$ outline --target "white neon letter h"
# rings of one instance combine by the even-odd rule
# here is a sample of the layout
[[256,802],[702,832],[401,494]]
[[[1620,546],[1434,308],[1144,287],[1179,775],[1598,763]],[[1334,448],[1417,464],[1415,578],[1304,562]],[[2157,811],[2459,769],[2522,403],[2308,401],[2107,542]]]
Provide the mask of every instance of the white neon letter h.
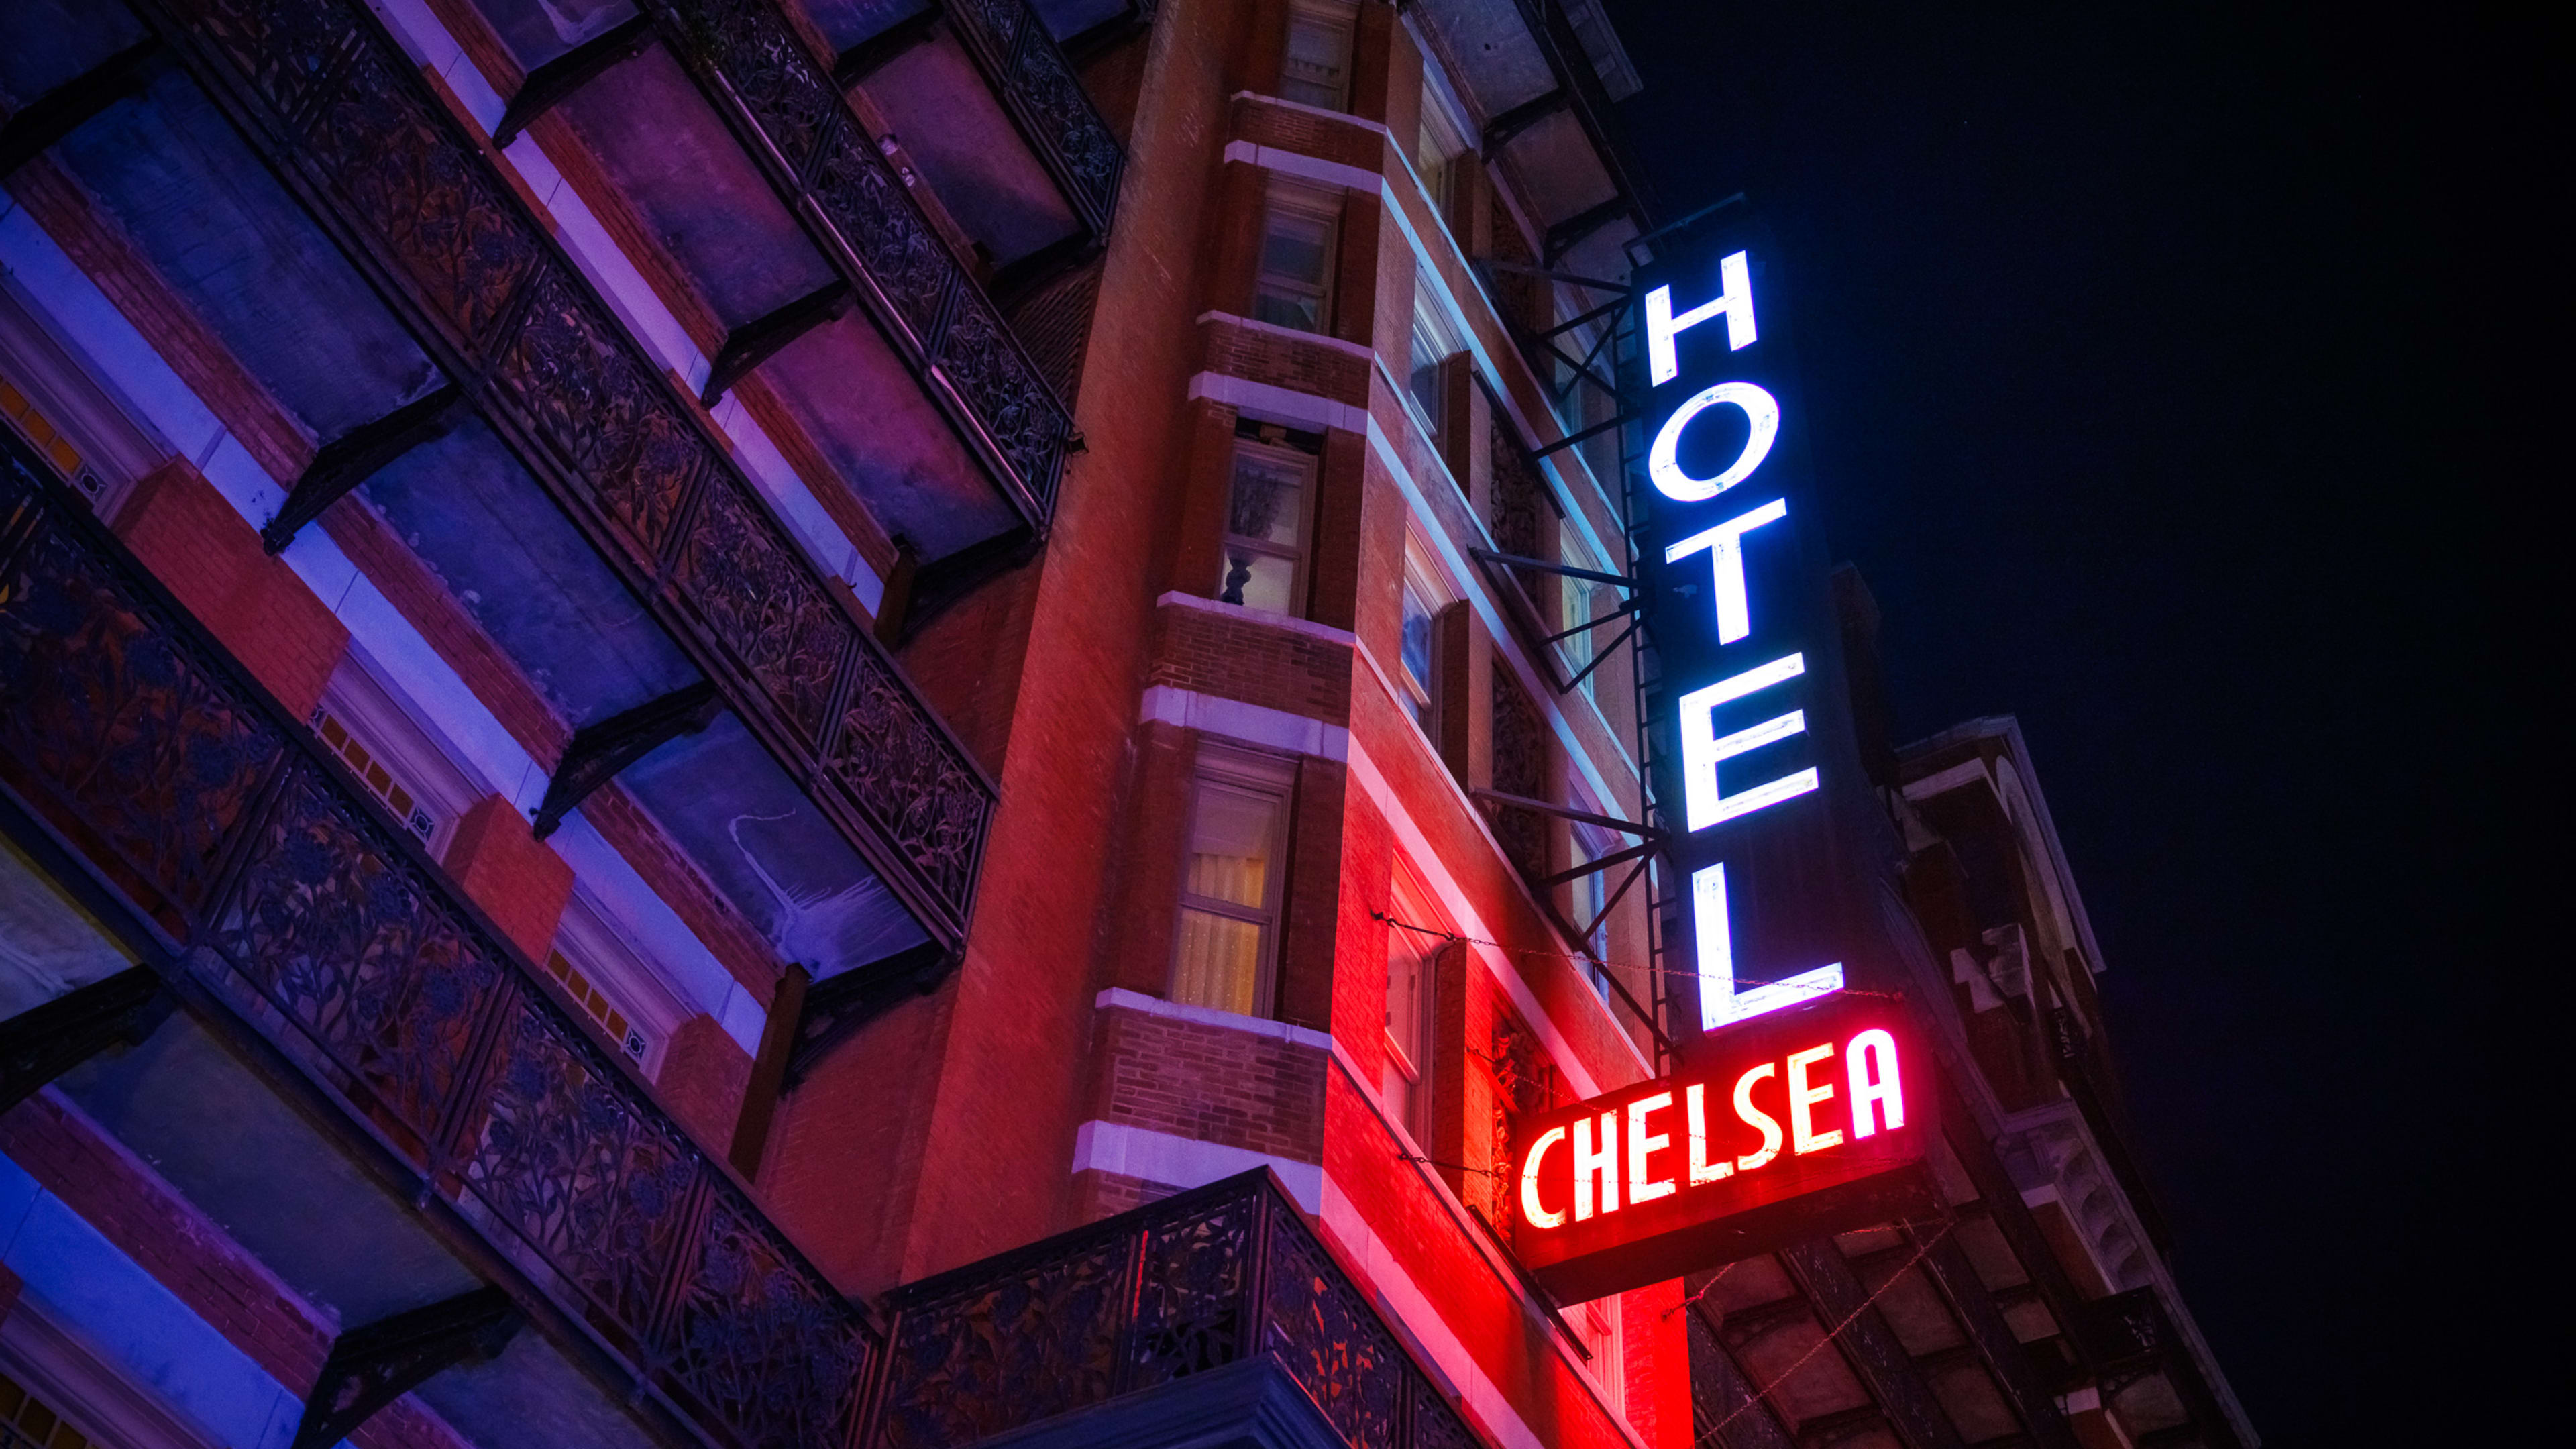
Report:
[[1678,376],[1675,340],[1680,332],[1723,314],[1727,320],[1730,350],[1741,350],[1758,340],[1746,252],[1738,251],[1721,259],[1721,290],[1717,297],[1676,317],[1672,311],[1671,286],[1656,287],[1646,297],[1646,329],[1652,384],[1659,386]]

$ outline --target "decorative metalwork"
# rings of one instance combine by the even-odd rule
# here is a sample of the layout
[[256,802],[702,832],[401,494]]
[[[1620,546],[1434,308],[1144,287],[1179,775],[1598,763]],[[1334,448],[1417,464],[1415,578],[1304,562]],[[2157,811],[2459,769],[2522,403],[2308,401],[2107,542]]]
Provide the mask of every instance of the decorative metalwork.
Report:
[[[344,0],[167,0],[166,38],[387,297],[429,351],[724,694],[726,701],[933,933],[953,943],[964,931],[994,791],[757,495],[670,380],[632,339],[363,6]],[[1069,420],[770,7],[760,0],[710,0],[672,12],[698,58],[721,57],[727,86],[798,173],[818,155],[817,200],[866,189],[874,210],[834,214],[873,286],[901,300],[972,424],[1050,497]],[[150,791],[118,788],[101,800],[152,808]],[[221,718],[182,713],[190,729],[223,729]],[[137,830],[160,831],[174,811],[154,810]],[[193,886],[186,871],[164,862],[174,890]]]
[[[1504,669],[1496,668],[1492,681],[1492,787],[1495,792],[1542,800],[1552,793],[1549,781],[1548,734],[1545,720],[1520,684]],[[1492,811],[1494,833],[1510,859],[1529,877],[1546,874],[1546,838],[1544,817],[1535,810],[1506,806]]]
[[504,1290],[483,1288],[353,1328],[339,1335],[307,1398],[290,1449],[325,1449],[348,1438],[376,1412],[446,1368],[470,1361],[483,1362],[497,1356],[522,1325],[522,1318]]
[[1124,151],[1103,121],[1040,17],[1022,0],[948,0],[943,9],[990,84],[1064,192],[1073,209],[1095,234],[1105,235],[1111,225]]
[[945,1449],[1263,1353],[1283,1367],[1355,1449],[1465,1449],[1481,1442],[1327,1253],[1302,1214],[1265,1169],[1166,1199],[998,1258],[897,1290],[890,1298],[889,1365],[869,1449]]
[[[808,222],[824,252],[866,303],[931,393],[949,407],[1028,523],[1042,533],[1051,515],[1072,418],[989,299],[943,242],[835,86],[828,66],[809,53],[773,0],[654,0],[646,9],[660,18],[677,57],[733,125],[791,212]],[[1116,143],[1090,114],[1096,136],[1061,111],[1060,96],[1043,107],[997,80],[997,88],[1028,130],[1032,116],[1053,118],[1031,135],[1050,162],[1070,156],[1097,170],[1096,144],[1109,145],[1113,189]],[[1015,0],[984,0],[1017,11],[1026,21],[1015,33],[1024,52],[1033,31],[1078,97],[1080,91],[1041,25]]]
[[175,940],[195,982],[241,1026],[264,1037],[524,1275],[523,1293],[545,1296],[712,1445],[839,1446],[856,1430],[860,1391],[879,1352],[876,1331],[538,984],[533,968],[480,917],[379,802],[149,582],[142,568],[13,432],[0,441],[0,786]]
[[7,1110],[100,1051],[119,1044],[140,1044],[169,1016],[177,1003],[158,974],[149,966],[135,966],[81,986],[0,1021],[0,1111]]

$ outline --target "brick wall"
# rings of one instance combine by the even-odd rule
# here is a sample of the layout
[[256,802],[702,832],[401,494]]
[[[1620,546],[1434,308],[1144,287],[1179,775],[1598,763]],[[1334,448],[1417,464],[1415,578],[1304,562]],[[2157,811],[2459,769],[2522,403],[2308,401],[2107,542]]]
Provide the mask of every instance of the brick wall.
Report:
[[[289,1391],[308,1395],[342,1325],[306,1301],[56,1090],[49,1088],[0,1116],[0,1150]],[[473,1449],[418,1399],[407,1396],[381,1410],[351,1437],[364,1449]]]
[[1339,725],[1349,719],[1353,654],[1347,644],[1264,623],[1259,616],[1183,606],[1167,606],[1157,610],[1151,683],[1217,696]]
[[117,529],[144,564],[291,713],[301,719],[313,709],[347,648],[349,633],[286,563],[264,554],[258,535],[225,498],[184,458],[172,458],[138,481],[118,519]]
[[1372,377],[1370,360],[1303,335],[1273,331],[1215,317],[1204,324],[1206,370],[1354,405],[1366,406]]
[[492,794],[465,812],[449,842],[444,863],[459,886],[507,937],[533,961],[543,963],[557,933],[573,884],[573,870],[550,848],[535,839],[528,821],[506,798]]
[[1385,164],[1385,136],[1354,119],[1317,114],[1311,111],[1245,99],[1235,103],[1234,132],[1237,139],[1376,172]]
[[1099,1012],[1098,1059],[1100,1065],[1091,1114],[1094,1118],[1306,1162],[1321,1160],[1327,1051],[1264,1035],[1111,1006]]

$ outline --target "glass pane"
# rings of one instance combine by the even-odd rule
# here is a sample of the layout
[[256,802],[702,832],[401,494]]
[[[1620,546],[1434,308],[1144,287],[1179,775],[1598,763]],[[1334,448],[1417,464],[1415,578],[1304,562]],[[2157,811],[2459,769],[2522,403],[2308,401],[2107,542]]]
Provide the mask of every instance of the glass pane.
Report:
[[1293,330],[1315,333],[1323,330],[1321,296],[1292,293],[1265,285],[1256,297],[1254,311],[1255,320]]
[[1193,895],[1257,909],[1265,904],[1269,859],[1281,807],[1279,800],[1204,784],[1199,788],[1187,889]]
[[1186,908],[1180,912],[1179,936],[1172,996],[1177,1001],[1248,1015],[1254,1014],[1261,931],[1256,924]]
[[1422,946],[1425,939],[1401,927],[1390,927],[1386,1016],[1386,1034],[1416,1069],[1421,1061],[1425,1023],[1423,1008],[1426,962]]
[[1296,561],[1230,543],[1224,555],[1225,569],[1218,596],[1220,602],[1285,614],[1296,614],[1295,585]]
[[1331,223],[1321,218],[1274,211],[1269,220],[1262,255],[1261,271],[1265,278],[1302,283],[1309,287],[1323,287],[1331,244]]
[[1307,469],[1302,461],[1243,449],[1235,457],[1227,532],[1235,536],[1264,541],[1294,550],[1301,542],[1305,514],[1304,497]]
[[1343,103],[1343,77],[1347,67],[1350,44],[1350,28],[1318,17],[1293,15],[1290,21],[1286,57],[1283,67],[1282,92],[1285,98],[1328,109],[1339,109]]
[[1407,587],[1404,593],[1401,656],[1404,671],[1427,698],[1433,684],[1433,614],[1427,602],[1413,588]]

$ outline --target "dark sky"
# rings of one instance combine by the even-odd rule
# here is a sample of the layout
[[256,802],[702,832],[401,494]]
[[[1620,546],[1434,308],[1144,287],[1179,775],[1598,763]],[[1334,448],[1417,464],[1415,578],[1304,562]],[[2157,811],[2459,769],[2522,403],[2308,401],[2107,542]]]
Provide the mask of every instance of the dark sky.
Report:
[[2512,450],[2498,338],[2539,303],[2515,264],[2515,200],[2564,170],[2535,156],[2537,39],[2501,40],[2459,14],[2170,3],[1895,5],[1608,0],[1647,89],[1624,112],[1666,219],[1742,189],[1780,237],[1794,320],[1832,548],[1861,567],[1886,615],[1881,647],[1905,738],[1978,714],[2019,716],[2107,958],[2113,1037],[2155,1174],[2178,1227],[2177,1277],[2259,1430],[2272,1445],[2455,1441],[2487,1404],[2549,1391],[2498,1362],[2516,1335],[2483,1311],[2541,1294],[2506,1226],[2537,1148],[2507,1124],[2534,1121],[2500,1098],[2489,1015],[2516,966],[2493,907],[2503,860],[2494,786],[2525,719],[2498,683],[2535,662],[2507,651],[2489,580],[2512,577],[2499,503],[2563,488],[2566,463],[2535,473]]

